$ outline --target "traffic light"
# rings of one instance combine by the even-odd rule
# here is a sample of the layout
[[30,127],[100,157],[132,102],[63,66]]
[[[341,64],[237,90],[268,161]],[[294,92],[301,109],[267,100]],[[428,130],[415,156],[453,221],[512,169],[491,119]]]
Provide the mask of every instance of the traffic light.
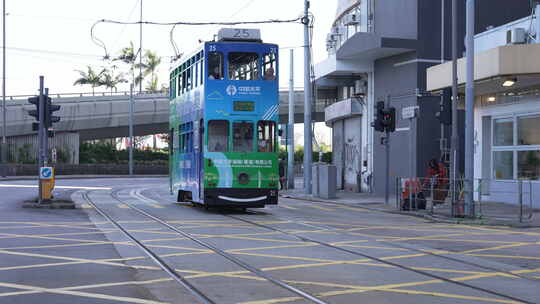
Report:
[[37,107],[36,108],[35,110],[29,110],[28,113],[30,116],[34,117],[36,121],[39,121],[39,96],[36,96],[28,98],[29,103],[33,104]]
[[375,130],[376,131],[380,132],[384,132],[383,118],[384,112],[384,101],[379,101],[376,106],[375,109],[375,118],[371,125]]
[[49,128],[53,126],[51,125],[60,121],[60,117],[52,115],[56,111],[60,110],[61,106],[59,105],[53,105],[52,103],[52,99],[46,95],[45,96],[45,128]]
[[383,110],[382,125],[383,125],[386,132],[395,132],[396,126],[396,109],[393,107],[388,107],[390,108],[386,108]]
[[440,111],[436,113],[436,116],[439,120],[441,124],[447,125],[451,125],[452,123],[452,92],[451,88],[445,88],[442,92],[442,99],[440,105]]

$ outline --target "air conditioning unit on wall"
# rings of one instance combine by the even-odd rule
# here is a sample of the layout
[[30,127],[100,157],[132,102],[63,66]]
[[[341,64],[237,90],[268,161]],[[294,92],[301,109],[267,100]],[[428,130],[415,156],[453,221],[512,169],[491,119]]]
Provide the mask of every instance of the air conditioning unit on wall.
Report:
[[525,44],[526,42],[526,30],[523,28],[513,28],[515,29],[508,30],[507,33],[507,44]]
[[356,25],[360,23],[359,19],[359,15],[355,14],[350,14],[345,16],[344,15],[343,23],[346,25]]

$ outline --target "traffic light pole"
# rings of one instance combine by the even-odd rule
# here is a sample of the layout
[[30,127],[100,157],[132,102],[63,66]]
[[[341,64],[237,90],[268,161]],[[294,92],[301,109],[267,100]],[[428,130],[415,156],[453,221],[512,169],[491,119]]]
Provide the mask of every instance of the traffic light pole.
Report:
[[[385,204],[389,204],[390,184],[390,132],[387,127],[386,129],[385,127],[385,136],[386,134],[385,143],[386,165],[386,171],[385,169],[386,174],[385,187]],[[386,108],[390,108],[390,103],[391,97],[392,96],[388,95],[386,101]]]
[[[43,165],[45,168],[48,164],[48,149],[49,145],[48,140],[48,125],[44,122],[48,120],[47,119],[46,117],[44,118],[43,131],[43,147],[44,152],[43,159]],[[46,106],[48,94],[49,89],[45,87],[44,91],[44,95],[43,100],[44,100],[43,104],[44,106],[43,110],[44,116],[51,116],[50,115],[50,113],[47,113],[48,106]]]
[[[38,159],[38,176],[40,176],[40,168],[44,166],[45,156],[46,158],[45,141],[45,137],[47,136],[45,130],[45,122],[44,124],[45,116],[45,107],[44,84],[44,76],[39,76],[39,111],[38,115],[39,119],[38,136],[38,144],[39,148]],[[39,184],[38,203],[42,204],[42,184],[40,179]]]

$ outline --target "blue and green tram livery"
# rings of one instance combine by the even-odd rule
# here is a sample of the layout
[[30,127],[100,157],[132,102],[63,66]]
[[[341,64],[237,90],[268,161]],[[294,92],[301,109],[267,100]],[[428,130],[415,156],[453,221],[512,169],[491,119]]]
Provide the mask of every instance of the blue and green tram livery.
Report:
[[259,29],[221,29],[215,42],[204,42],[197,50],[172,69],[170,73],[170,187],[172,192],[178,195],[178,201],[189,201],[209,206],[251,208],[261,208],[268,204],[277,204],[279,183],[278,160],[278,112],[279,108],[278,85],[278,45],[261,42]]

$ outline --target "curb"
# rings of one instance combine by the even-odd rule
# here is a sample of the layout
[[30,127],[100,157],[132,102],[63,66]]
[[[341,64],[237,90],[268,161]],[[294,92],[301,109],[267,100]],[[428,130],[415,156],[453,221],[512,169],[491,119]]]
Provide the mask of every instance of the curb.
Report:
[[408,216],[429,220],[433,222],[442,223],[461,225],[491,226],[495,227],[500,226],[515,228],[540,228],[540,225],[533,225],[526,223],[509,223],[501,222],[491,223],[487,220],[471,220],[463,219],[443,218],[427,214],[424,214],[385,209],[362,206],[358,204],[348,204],[342,203],[335,201],[327,201],[314,198],[312,200],[311,198],[297,197],[290,195],[280,195],[280,197],[298,200],[315,202],[339,205],[346,205],[362,209],[381,212],[390,214],[394,214]]

